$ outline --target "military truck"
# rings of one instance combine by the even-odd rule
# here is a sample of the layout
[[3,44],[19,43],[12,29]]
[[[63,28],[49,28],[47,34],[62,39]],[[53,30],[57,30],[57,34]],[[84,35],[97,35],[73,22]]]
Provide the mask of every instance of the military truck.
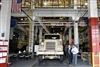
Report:
[[64,54],[63,50],[62,39],[62,35],[58,34],[45,34],[43,39],[40,44],[39,47],[37,54],[40,62],[41,61],[44,59],[60,59],[61,63],[63,60],[63,54]]

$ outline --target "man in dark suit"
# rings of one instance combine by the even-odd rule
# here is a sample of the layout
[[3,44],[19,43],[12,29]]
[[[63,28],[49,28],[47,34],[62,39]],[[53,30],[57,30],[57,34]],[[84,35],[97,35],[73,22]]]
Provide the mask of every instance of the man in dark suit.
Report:
[[72,62],[72,55],[71,48],[72,50],[71,45],[68,45],[67,50],[66,51],[69,64],[73,63]]

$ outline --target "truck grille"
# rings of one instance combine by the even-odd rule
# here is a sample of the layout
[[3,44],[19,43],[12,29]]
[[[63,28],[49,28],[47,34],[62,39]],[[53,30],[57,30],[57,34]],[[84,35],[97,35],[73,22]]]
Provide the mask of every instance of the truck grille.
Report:
[[46,50],[55,50],[55,42],[46,42]]

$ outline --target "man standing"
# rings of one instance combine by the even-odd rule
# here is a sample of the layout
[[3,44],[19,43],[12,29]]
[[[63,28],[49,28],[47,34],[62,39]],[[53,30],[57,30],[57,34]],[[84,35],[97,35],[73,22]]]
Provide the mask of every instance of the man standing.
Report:
[[68,45],[67,52],[67,56],[69,64],[73,63],[72,62],[72,52],[71,51],[72,49],[70,45]]
[[75,47],[77,46],[73,45],[72,48],[71,53],[72,51],[73,57],[74,64],[76,67],[77,63],[77,54],[79,51],[78,52],[78,48]]

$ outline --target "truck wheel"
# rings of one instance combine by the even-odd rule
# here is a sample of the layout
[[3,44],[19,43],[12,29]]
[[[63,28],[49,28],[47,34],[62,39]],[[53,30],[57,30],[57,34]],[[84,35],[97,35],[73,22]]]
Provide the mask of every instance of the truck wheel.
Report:
[[62,55],[60,55],[60,62],[63,62],[64,58],[64,56]]
[[39,62],[43,62],[41,61],[43,60],[41,54],[38,58]]

